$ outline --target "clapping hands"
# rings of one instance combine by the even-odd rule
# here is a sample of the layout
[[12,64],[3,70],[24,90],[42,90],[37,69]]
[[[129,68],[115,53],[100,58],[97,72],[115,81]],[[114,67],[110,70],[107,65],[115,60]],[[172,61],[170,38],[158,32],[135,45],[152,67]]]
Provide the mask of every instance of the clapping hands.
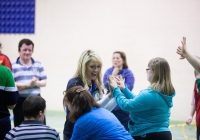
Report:
[[35,77],[32,77],[32,78],[29,84],[30,88],[32,86],[36,86],[36,82],[39,80]]
[[117,82],[115,81],[115,77],[111,75],[109,75],[108,80],[109,85],[111,89],[109,90],[113,91],[111,90],[117,87]]
[[124,85],[125,80],[123,79],[122,75],[117,76],[115,78],[118,86],[122,91],[125,87],[125,83]]
[[119,87],[122,91],[125,87],[124,82],[124,80],[121,75],[117,76],[113,76],[111,74],[108,78],[108,80],[111,90],[114,88]]

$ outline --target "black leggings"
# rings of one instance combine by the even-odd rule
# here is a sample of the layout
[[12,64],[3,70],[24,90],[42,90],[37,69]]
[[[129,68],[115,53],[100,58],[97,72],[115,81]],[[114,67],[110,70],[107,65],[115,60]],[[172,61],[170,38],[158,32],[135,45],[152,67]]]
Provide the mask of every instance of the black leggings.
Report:
[[63,134],[63,140],[70,140],[70,137],[67,135]]
[[139,136],[131,136],[135,139],[133,140],[172,140],[172,136],[170,131],[165,131],[163,132],[155,132],[149,133],[145,135]]
[[200,140],[200,126],[197,126],[197,130],[196,134],[197,140]]

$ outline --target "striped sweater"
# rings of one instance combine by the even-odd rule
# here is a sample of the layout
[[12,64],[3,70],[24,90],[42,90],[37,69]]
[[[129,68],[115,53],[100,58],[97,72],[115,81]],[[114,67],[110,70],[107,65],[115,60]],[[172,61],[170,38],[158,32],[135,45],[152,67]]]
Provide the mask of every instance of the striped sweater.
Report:
[[[24,65],[21,63],[19,58],[17,58],[17,61],[13,63],[12,64],[12,71],[14,76],[15,82],[22,83],[29,83],[31,81],[32,77],[36,77],[39,81],[47,79],[47,77],[45,73],[44,69],[40,62],[36,61],[32,58],[31,57],[32,63],[29,67],[28,67]],[[39,95],[41,91],[39,87],[33,86],[19,91],[20,97],[26,97],[34,95]]]
[[27,120],[20,123],[22,124],[18,126],[9,131],[6,135],[5,140],[38,140],[60,140],[59,135],[56,131],[48,126],[44,125],[41,121],[35,120]]

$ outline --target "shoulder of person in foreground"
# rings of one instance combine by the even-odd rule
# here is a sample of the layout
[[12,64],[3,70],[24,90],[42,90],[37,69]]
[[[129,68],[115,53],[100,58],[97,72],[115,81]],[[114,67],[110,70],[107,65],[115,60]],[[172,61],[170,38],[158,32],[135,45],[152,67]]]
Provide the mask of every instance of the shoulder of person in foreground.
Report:
[[[16,127],[15,127],[8,132],[5,137],[5,140],[8,140],[21,139],[25,137],[28,139],[33,137],[34,135],[35,139],[41,139],[45,137],[47,138],[45,139],[49,139],[60,140],[59,133],[54,129],[48,126],[44,125],[29,124],[25,125],[27,124],[22,124],[20,125]],[[32,131],[30,132],[27,131],[29,130],[32,129]],[[38,131],[42,130],[41,131],[41,132]],[[23,133],[23,135],[20,134]],[[45,129],[45,133],[44,131]]]
[[[79,118],[75,124],[74,130],[72,138],[73,140],[76,139],[80,139],[80,140],[89,138],[94,138],[99,137],[100,140],[101,138],[105,140],[113,139],[115,137],[116,140],[121,139],[130,139],[131,137],[130,135],[121,124],[117,118],[109,111],[103,108],[93,108],[90,112],[85,114]],[[110,130],[107,132],[105,131]],[[102,138],[105,137],[107,138]]]
[[[1,75],[0,76],[0,90],[3,90],[4,92],[4,94],[5,104],[8,108],[13,109],[15,104],[16,104],[19,97],[19,94],[16,86],[14,80],[12,73],[8,68],[1,65],[0,66],[0,74],[3,74]],[[3,88],[3,89],[1,88],[2,86]]]

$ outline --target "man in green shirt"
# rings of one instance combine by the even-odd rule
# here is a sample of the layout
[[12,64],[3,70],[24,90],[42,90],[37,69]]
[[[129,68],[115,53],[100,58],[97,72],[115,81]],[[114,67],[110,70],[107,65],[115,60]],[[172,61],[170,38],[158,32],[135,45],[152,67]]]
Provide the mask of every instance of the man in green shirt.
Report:
[[4,138],[6,134],[11,128],[10,114],[8,109],[13,109],[15,106],[19,97],[19,94],[16,86],[14,80],[12,73],[8,68],[2,65],[0,65],[0,140],[4,139]]

